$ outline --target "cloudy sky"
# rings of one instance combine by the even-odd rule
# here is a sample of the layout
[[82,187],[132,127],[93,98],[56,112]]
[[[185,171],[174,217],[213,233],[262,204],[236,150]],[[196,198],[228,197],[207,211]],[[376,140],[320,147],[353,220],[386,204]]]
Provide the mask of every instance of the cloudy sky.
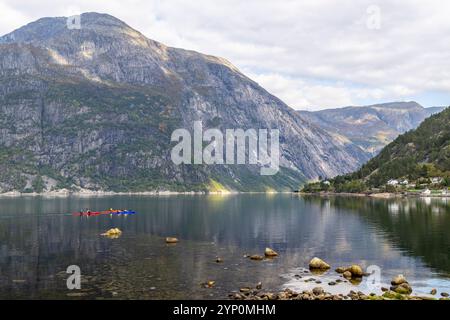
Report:
[[450,0],[375,0],[371,1],[359,0],[287,0],[283,1],[269,0],[131,0],[62,0],[58,1],[36,0],[0,0],[0,34],[5,34],[29,22],[45,16],[66,16],[91,11],[113,14],[149,37],[171,46],[190,49],[227,58],[242,71],[294,108],[313,110],[351,105],[361,105],[392,101],[417,101],[425,106],[450,105]]

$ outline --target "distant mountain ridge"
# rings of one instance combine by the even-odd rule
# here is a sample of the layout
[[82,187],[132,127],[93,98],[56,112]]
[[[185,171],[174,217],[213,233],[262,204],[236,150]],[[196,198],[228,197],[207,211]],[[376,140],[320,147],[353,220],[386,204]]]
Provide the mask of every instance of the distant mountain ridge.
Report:
[[371,156],[376,155],[385,146],[399,135],[405,132],[418,127],[421,122],[430,116],[443,110],[445,107],[439,107],[425,108],[415,102],[394,102],[389,103],[357,107],[347,107],[335,109],[328,109],[314,112],[304,111],[298,111],[302,117],[333,134],[348,140],[356,144]]
[[[172,48],[147,38],[118,19],[109,15],[96,13],[81,14],[81,29],[67,29],[66,18],[42,18],[0,38],[0,191],[40,192],[64,188],[112,191],[199,191],[221,189],[244,191],[284,190],[295,188],[305,180],[323,176],[333,176],[355,170],[369,158],[360,148],[349,141],[345,141],[311,123],[243,74],[227,60],[187,50]],[[280,173],[274,176],[261,177],[257,165],[175,166],[170,159],[171,133],[178,128],[192,129],[194,121],[202,121],[205,128],[280,129]]]

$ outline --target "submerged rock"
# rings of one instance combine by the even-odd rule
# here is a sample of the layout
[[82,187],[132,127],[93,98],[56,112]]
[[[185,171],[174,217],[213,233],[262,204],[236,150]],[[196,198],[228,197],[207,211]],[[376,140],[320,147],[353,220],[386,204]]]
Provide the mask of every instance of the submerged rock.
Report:
[[349,281],[352,285],[356,286],[360,284],[361,284],[362,280],[362,277],[351,277],[353,278],[349,279]]
[[102,234],[100,235],[105,236],[111,238],[117,238],[121,236],[122,232],[120,229],[116,228],[113,228],[109,230]]
[[254,255],[250,256],[250,259],[253,260],[259,261],[264,259],[264,257],[259,255]]
[[278,256],[278,253],[272,249],[270,248],[266,248],[265,251],[265,256],[268,257],[273,257]]
[[309,268],[313,270],[326,270],[330,269],[330,265],[328,264],[324,261],[316,257],[315,257],[310,261],[309,266]]
[[71,297],[81,297],[86,296],[89,294],[82,292],[76,292],[72,293],[67,293],[66,296]]
[[209,280],[209,281],[202,283],[202,286],[206,288],[211,288],[215,286],[215,281]]
[[432,295],[436,295],[437,294],[437,290],[436,289],[432,289],[430,293]]

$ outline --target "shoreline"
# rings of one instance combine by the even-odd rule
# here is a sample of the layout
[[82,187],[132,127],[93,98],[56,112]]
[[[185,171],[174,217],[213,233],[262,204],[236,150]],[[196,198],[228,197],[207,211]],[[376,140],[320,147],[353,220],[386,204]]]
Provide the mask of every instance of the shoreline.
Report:
[[217,192],[213,191],[186,191],[182,192],[176,191],[153,191],[131,192],[98,191],[86,190],[72,191],[65,189],[58,190],[40,193],[23,193],[16,191],[12,191],[4,193],[0,193],[0,198],[35,197],[61,197],[61,198],[74,196],[77,197],[96,197],[119,196],[163,196],[186,195],[220,195],[224,196],[228,195],[249,194],[290,194],[304,196],[311,196],[328,197],[332,196],[351,197],[361,197],[379,199],[412,198],[450,198],[450,194],[445,195],[441,194],[435,194],[425,195],[413,193],[370,193],[350,193],[320,192],[310,193],[291,191],[271,191],[267,192],[261,191],[250,191],[246,192],[236,191],[221,191]]
[[404,194],[402,193],[370,193],[372,194],[365,193],[346,193],[326,192],[308,193],[300,192],[296,192],[296,194],[304,196],[316,196],[325,197],[332,196],[355,197],[362,197],[380,199],[384,199],[407,198],[450,198],[450,194],[445,195],[441,194],[434,194],[426,195],[411,193]]
[[254,289],[250,288],[243,288],[228,295],[229,299],[234,300],[261,301],[272,300],[270,301],[279,300],[289,301],[296,300],[330,300],[334,301],[353,300],[363,301],[384,300],[412,300],[416,301],[435,300],[449,300],[448,296],[443,296],[439,297],[424,295],[401,294],[390,290],[387,290],[381,294],[370,293],[366,294],[360,291],[351,290],[347,293],[342,293],[334,294],[327,292],[321,287],[317,287],[311,290],[304,290],[300,292],[295,291],[288,288],[282,291],[263,291],[259,288]]
[[77,191],[61,190],[39,193],[22,193],[17,191],[13,191],[4,193],[0,193],[0,198],[36,197],[61,197],[61,198],[74,196],[79,197],[96,197],[119,196],[163,196],[186,195],[190,195],[194,196],[199,195],[219,195],[224,196],[242,194],[290,194],[294,192],[281,191],[279,192],[274,191],[266,192],[259,192],[253,191],[249,192],[229,191],[222,191],[218,192],[214,191],[187,191],[183,192],[173,191],[153,191],[131,192],[96,191],[88,190]]

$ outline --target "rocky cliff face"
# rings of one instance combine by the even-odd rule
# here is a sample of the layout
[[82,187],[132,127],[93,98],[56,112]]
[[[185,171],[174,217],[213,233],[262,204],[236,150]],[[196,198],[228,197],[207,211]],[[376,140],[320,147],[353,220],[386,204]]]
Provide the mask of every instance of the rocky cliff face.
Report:
[[301,116],[332,134],[340,136],[356,144],[368,153],[371,157],[379,153],[381,149],[401,134],[407,131],[417,128],[421,122],[431,115],[442,111],[444,107],[425,108],[415,102],[397,102],[361,107],[349,107],[337,109],[328,109],[315,112],[299,111]]
[[[0,38],[0,191],[39,191],[69,187],[99,190],[130,191],[159,190],[205,190],[213,183],[235,190],[257,190],[293,188],[306,179],[320,176],[332,176],[356,170],[367,157],[361,149],[348,141],[341,140],[305,120],[298,114],[244,75],[226,60],[186,50],[171,48],[149,39],[112,16],[87,12],[81,16],[81,29],[67,29],[66,18],[43,18]],[[187,165],[175,166],[170,159],[170,151],[174,144],[170,142],[171,133],[178,128],[191,128],[195,120],[201,120],[205,128],[280,129],[281,171],[275,176],[260,177],[258,165],[222,166]]]

